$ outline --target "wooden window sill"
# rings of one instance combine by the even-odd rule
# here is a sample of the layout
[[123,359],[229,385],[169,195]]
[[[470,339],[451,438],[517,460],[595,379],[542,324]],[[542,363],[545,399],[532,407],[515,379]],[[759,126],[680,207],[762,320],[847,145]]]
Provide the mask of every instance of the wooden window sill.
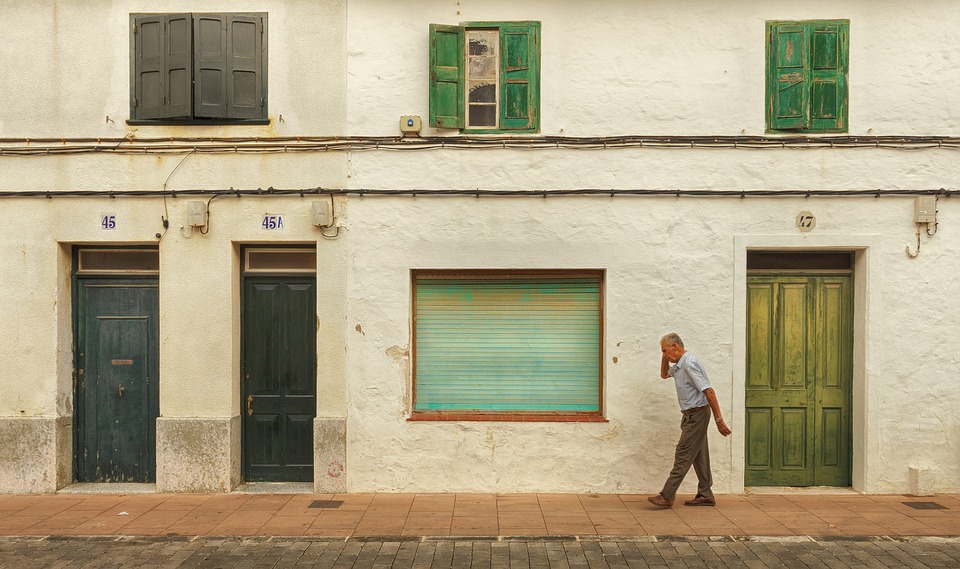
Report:
[[501,422],[609,422],[606,418],[600,415],[588,414],[554,413],[492,412],[417,412],[406,419],[410,421],[478,421]]

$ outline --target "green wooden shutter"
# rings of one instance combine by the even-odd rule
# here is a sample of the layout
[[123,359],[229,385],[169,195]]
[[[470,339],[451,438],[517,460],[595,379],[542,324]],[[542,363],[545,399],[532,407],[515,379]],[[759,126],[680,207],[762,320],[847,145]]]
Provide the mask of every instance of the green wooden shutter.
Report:
[[464,74],[464,39],[463,28],[449,25],[431,24],[429,30],[430,40],[429,85],[429,125],[439,128],[463,128],[465,115]]
[[191,112],[192,38],[189,14],[168,14],[134,17],[134,70],[134,119],[149,119],[176,118],[189,117]]
[[780,23],[768,22],[767,77],[767,123],[771,130],[805,129],[809,127],[809,102],[810,92],[808,35],[804,25],[796,23]]
[[417,278],[415,287],[415,411],[442,410],[600,412],[600,331],[601,309],[599,276],[575,277],[517,277],[466,279],[434,278],[427,275]]
[[263,21],[261,17],[236,15],[227,16],[226,38],[227,52],[226,67],[227,95],[226,99],[227,109],[227,117],[234,119],[254,119],[262,117],[264,94],[262,89],[263,33]]
[[206,118],[227,118],[227,72],[226,68],[228,56],[227,45],[227,16],[215,14],[197,14],[194,20],[194,35],[195,39],[194,54],[196,71],[194,85],[195,107],[195,116]]
[[811,128],[818,131],[834,131],[846,129],[847,100],[847,51],[849,32],[849,22],[815,22],[810,24],[808,34],[812,39],[810,115]]
[[500,130],[514,130],[535,131],[539,129],[539,98],[540,22],[516,22],[500,25],[501,53],[500,116]]

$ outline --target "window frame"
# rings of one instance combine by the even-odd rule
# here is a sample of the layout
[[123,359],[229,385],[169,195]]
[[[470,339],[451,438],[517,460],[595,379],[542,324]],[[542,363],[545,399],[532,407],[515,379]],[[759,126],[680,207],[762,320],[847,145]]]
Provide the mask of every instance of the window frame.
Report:
[[[416,421],[517,421],[566,422],[605,422],[604,411],[604,371],[605,271],[600,269],[415,269],[410,271],[411,287],[411,365],[410,414],[407,420]],[[418,408],[418,360],[420,356],[418,348],[418,316],[418,283],[423,280],[450,280],[452,284],[489,283],[514,281],[518,284],[565,279],[586,279],[595,283],[597,308],[596,319],[597,332],[596,391],[596,408],[587,410],[521,408],[511,409],[475,408]]]
[[[849,63],[850,19],[818,20],[770,20],[765,23],[765,131],[770,134],[825,133],[845,133],[849,131]],[[782,74],[778,55],[780,33],[802,33],[804,42],[809,44],[801,53],[802,63],[800,77],[802,104],[806,109],[801,117],[793,117],[799,124],[795,126],[785,126],[781,123],[789,121],[778,116],[778,96],[781,90],[781,79],[793,79],[792,74]],[[815,85],[835,82],[837,86],[835,117],[813,117]],[[837,33],[836,68],[825,67],[815,68],[816,33]],[[797,67],[787,66],[792,69]]]
[[[540,131],[541,102],[540,97],[541,69],[541,21],[468,21],[456,25],[430,24],[429,71],[429,125],[435,128],[456,129],[465,134],[534,134]],[[499,68],[497,84],[497,127],[467,127],[468,99],[469,94],[466,85],[466,72],[469,56],[466,34],[467,30],[497,30],[499,39]],[[450,65],[438,67],[438,61],[447,59],[438,53],[438,33],[451,35],[459,33],[459,43],[456,70]],[[510,85],[526,90],[526,118],[510,117],[508,102],[511,98],[505,95]],[[521,66],[509,68],[509,54],[514,53],[506,37],[525,36],[527,51]],[[439,84],[457,84],[458,94],[455,111],[451,109],[440,109]],[[516,121],[513,126],[508,125],[509,121]],[[441,110],[454,112],[441,113]]]
[[[130,78],[129,91],[129,117],[125,123],[132,125],[205,125],[212,126],[235,125],[270,125],[268,110],[268,12],[131,12],[129,16],[130,35],[129,50],[129,72]],[[261,30],[260,63],[258,71],[261,97],[260,116],[255,118],[209,118],[197,117],[197,104],[195,99],[196,77],[196,51],[193,30],[197,16],[236,17],[259,18]],[[189,15],[191,24],[190,57],[191,65],[190,88],[190,116],[181,118],[138,118],[137,113],[137,23],[139,18],[172,16],[181,14]]]

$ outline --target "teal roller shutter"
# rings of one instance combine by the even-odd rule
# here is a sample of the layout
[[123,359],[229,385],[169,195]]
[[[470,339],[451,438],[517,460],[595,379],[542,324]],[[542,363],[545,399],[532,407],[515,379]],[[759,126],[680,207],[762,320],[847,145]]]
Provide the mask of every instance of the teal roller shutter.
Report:
[[415,286],[415,411],[454,410],[600,412],[600,371],[601,313],[600,276],[572,278],[536,277],[461,279],[418,277]]

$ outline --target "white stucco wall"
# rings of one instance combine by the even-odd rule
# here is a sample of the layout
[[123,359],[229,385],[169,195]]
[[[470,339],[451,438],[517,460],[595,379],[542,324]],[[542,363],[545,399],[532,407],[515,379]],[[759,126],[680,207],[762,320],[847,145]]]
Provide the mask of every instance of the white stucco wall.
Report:
[[[706,365],[735,434],[728,439],[710,434],[717,491],[742,490],[745,251],[749,248],[833,248],[858,251],[854,405],[854,487],[866,492],[906,492],[912,465],[934,469],[936,491],[960,491],[960,430],[954,411],[960,403],[960,353],[950,340],[960,334],[958,198],[940,198],[937,235],[922,235],[920,256],[906,256],[916,245],[912,198],[440,197],[338,198],[339,240],[323,240],[307,219],[311,198],[219,198],[212,202],[210,234],[183,231],[187,198],[105,198],[2,198],[6,220],[0,233],[0,307],[10,324],[0,330],[0,418],[53,418],[72,414],[70,251],[72,244],[159,244],[161,259],[161,412],[164,417],[230,418],[239,414],[238,246],[245,243],[318,243],[319,416],[347,419],[346,480],[349,491],[535,491],[652,492],[659,489],[670,465],[679,419],[672,385],[658,378],[658,339],[675,329]],[[269,1],[241,9],[269,13],[269,126],[128,126],[130,12],[238,11],[228,2],[6,2],[0,58],[0,138],[395,136],[399,115],[427,113],[427,30],[430,23],[528,19],[542,21],[541,135],[763,135],[764,20],[850,18],[850,135],[956,135],[960,122],[954,86],[960,79],[959,59],[950,40],[960,17],[960,4],[947,0],[922,3],[810,1],[781,6],[759,1],[552,1]],[[0,157],[0,191],[265,188],[496,189],[652,188],[708,189],[957,189],[960,172],[957,150],[631,148],[586,150],[524,149],[207,154],[202,140],[194,154]],[[417,268],[599,268],[605,270],[604,423],[410,422],[410,270]],[[258,216],[276,209],[298,221],[284,233],[264,235]],[[806,237],[795,230],[794,217],[803,209],[817,215],[817,228]],[[123,222],[115,232],[103,233],[97,216],[108,208]],[[172,225],[160,240],[162,214]]]

